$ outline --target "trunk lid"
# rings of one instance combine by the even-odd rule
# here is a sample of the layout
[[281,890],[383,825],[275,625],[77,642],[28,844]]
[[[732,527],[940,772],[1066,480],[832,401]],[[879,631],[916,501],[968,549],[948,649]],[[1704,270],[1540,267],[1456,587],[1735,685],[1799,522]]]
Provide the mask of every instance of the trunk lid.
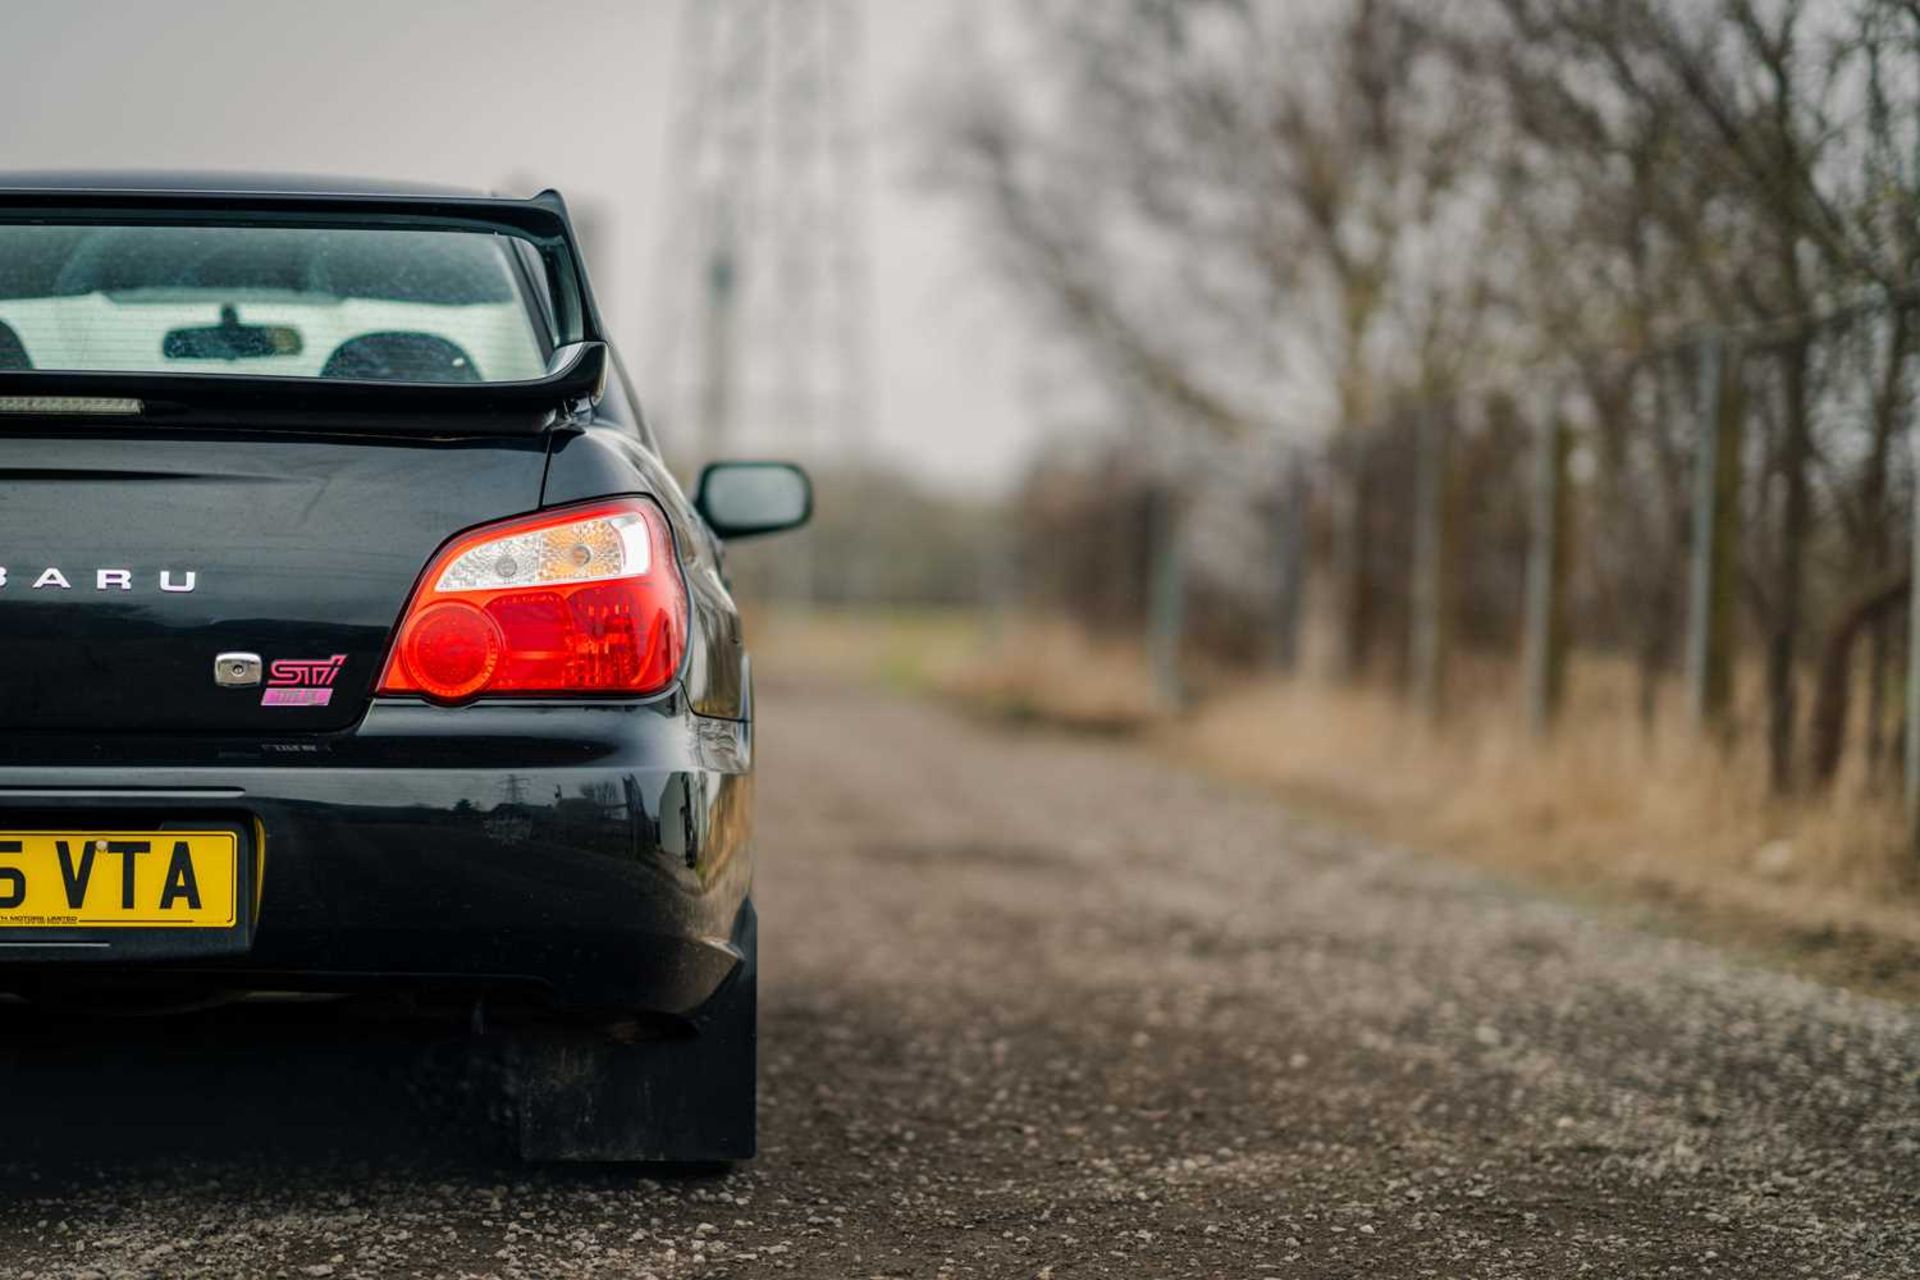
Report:
[[[459,529],[539,507],[548,440],[543,433],[446,440],[399,436],[242,438],[162,431],[7,437],[0,448],[0,729],[94,732],[295,734],[344,729],[357,721],[377,681],[389,638],[420,573],[438,546]],[[259,656],[259,683],[217,681],[216,658],[223,653]]]

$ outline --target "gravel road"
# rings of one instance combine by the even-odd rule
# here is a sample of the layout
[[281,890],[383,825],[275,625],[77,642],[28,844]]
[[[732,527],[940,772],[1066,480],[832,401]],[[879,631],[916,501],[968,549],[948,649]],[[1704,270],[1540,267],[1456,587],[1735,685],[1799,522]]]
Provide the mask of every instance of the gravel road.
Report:
[[779,686],[762,691],[759,894],[763,945],[763,1155],[728,1178],[655,1183],[614,1169],[523,1170],[507,1159],[493,1097],[463,1044],[314,1010],[240,1011],[11,1040],[0,1064],[0,1276],[1038,1277],[1505,1276],[1911,1277],[1920,1274],[1920,1012],[1755,969],[1696,945],[1634,931],[1458,868],[1314,828],[1255,793],[1179,772],[1128,747],[978,726],[933,706],[855,690]]

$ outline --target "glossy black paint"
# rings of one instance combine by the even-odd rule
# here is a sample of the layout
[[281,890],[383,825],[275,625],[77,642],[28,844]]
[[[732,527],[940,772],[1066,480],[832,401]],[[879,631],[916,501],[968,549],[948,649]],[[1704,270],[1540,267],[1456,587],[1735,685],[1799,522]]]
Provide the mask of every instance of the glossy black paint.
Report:
[[[249,987],[351,987],[376,979],[533,988],[559,1006],[687,1012],[718,987],[738,958],[728,943],[750,886],[748,697],[737,613],[718,576],[711,543],[654,457],[617,423],[566,437],[463,440],[89,436],[0,440],[0,544],[7,546],[11,584],[0,590],[0,628],[11,660],[0,669],[0,828],[58,809],[70,823],[205,819],[258,821],[265,834],[259,927],[246,955],[208,959],[182,934],[175,968]],[[656,492],[670,515],[694,606],[684,679],[665,695],[640,702],[509,701],[448,708],[370,694],[400,612],[433,551],[463,527],[540,507],[549,447],[602,451],[601,494]],[[266,657],[348,655],[329,708],[260,707],[260,689],[220,689],[212,682],[214,653],[249,648]],[[41,561],[80,569],[126,562],[137,574],[198,566],[194,593],[32,592],[13,563],[38,571]],[[47,960],[7,964],[9,936],[0,936],[0,985],[44,979]],[[111,973],[126,950],[64,961]],[[564,501],[587,495],[548,483],[549,496]]]
[[[401,983],[534,995],[564,1009],[694,1014],[740,965],[751,912],[751,690],[738,613],[725,585],[719,546],[667,471],[621,374],[597,403],[555,404],[547,430],[503,433],[451,417],[426,435],[342,422],[181,424],[14,421],[0,428],[0,647],[0,827],[227,821],[258,831],[259,907],[246,948],[224,956],[180,933],[127,936],[108,949],[58,958],[9,944],[46,939],[0,930],[0,990],[35,990],[77,980],[195,980],[244,989],[352,989]],[[619,494],[651,494],[666,511],[691,602],[689,653],[678,682],[652,699],[504,699],[451,708],[371,693],[405,602],[436,549],[461,530],[528,511]],[[220,689],[213,680],[214,654],[233,649],[274,657],[347,657],[327,708],[261,707],[258,689]],[[130,569],[135,589],[93,590],[98,569]],[[160,570],[197,573],[193,592],[158,591]],[[48,566],[62,569],[69,588],[30,586]]]
[[581,501],[637,484],[661,502],[675,531],[691,607],[690,648],[684,683],[694,712],[711,717],[746,718],[750,701],[749,666],[738,613],[727,588],[721,546],[643,436],[644,427],[624,392],[615,384],[597,410],[595,424],[582,432],[554,437],[544,499],[548,506]]
[[[86,735],[11,735],[0,763],[0,826],[257,819],[263,832],[260,910],[251,948],[239,956],[205,957],[191,934],[161,935],[175,950],[167,976],[207,978],[242,988],[348,990],[400,981],[483,991],[523,988],[566,1008],[689,1012],[717,987],[738,960],[729,942],[751,881],[747,820],[750,733],[744,724],[689,715],[678,693],[644,703],[433,706],[379,699],[349,733],[283,737],[125,737],[108,744]],[[111,951],[64,957],[57,967],[97,981],[131,957]],[[0,988],[46,981],[47,961],[12,962],[0,946]],[[146,938],[137,972],[153,974],[153,938]]]
[[[447,538],[476,522],[538,508],[548,445],[545,437],[463,439],[245,436],[160,432],[97,435],[69,426],[67,435],[0,438],[0,630],[9,660],[0,665],[0,725],[9,731],[192,732],[235,730],[290,733],[345,729],[360,719],[384,658],[388,637],[425,564]],[[266,659],[347,657],[327,707],[266,707],[259,687],[220,688],[213,681],[214,656],[225,651],[254,651]],[[98,587],[102,570],[130,572],[131,588]],[[193,573],[192,592],[161,590],[161,573],[177,588]],[[70,585],[34,586],[52,568]]]

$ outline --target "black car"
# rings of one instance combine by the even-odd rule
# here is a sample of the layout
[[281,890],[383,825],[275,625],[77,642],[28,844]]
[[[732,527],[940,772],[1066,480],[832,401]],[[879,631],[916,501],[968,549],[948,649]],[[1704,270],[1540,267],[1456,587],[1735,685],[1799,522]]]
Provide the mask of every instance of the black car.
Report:
[[176,177],[11,175],[0,185],[0,992],[58,1006],[154,1009],[264,993],[374,994],[511,1028],[520,1046],[519,1141],[526,1157],[722,1163],[754,1152],[756,945],[750,857],[752,679],[718,541],[798,526],[810,513],[805,475],[774,462],[710,465],[690,503],[674,480],[603,331],[563,201],[551,192],[524,201],[440,191]]

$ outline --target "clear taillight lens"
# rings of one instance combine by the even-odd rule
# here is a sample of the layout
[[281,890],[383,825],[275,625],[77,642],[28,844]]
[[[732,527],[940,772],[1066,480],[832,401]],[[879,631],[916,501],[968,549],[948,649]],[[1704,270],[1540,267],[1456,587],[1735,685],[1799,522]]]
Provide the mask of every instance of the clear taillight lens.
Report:
[[639,695],[657,692],[672,681],[685,654],[688,606],[665,517],[649,499],[626,498],[517,518],[460,535],[434,558],[403,618],[378,691],[420,694],[444,703],[492,695],[579,694]]

